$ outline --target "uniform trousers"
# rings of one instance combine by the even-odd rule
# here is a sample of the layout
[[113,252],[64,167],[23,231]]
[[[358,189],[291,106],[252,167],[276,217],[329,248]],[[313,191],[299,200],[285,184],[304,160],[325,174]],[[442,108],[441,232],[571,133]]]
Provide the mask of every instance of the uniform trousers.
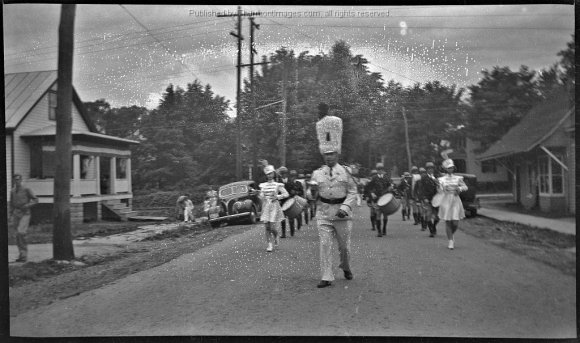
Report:
[[340,257],[340,263],[339,267],[345,271],[350,271],[350,248],[352,227],[353,225],[351,220],[346,220],[332,222],[332,224],[328,224],[328,221],[317,221],[320,240],[320,263],[322,278],[323,281],[334,281],[334,276],[332,266],[333,257],[332,254],[334,238],[337,240]]
[[14,213],[12,216],[12,221],[13,229],[16,233],[16,242],[19,252],[19,257],[26,259],[27,257],[27,244],[26,237],[31,217],[31,214],[18,214]]

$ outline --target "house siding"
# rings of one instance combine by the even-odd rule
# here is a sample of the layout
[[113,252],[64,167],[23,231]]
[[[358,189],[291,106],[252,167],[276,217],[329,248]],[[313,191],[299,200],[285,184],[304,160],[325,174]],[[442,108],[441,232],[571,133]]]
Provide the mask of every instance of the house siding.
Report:
[[[20,136],[20,135],[37,130],[44,127],[49,126],[56,125],[56,121],[49,120],[48,116],[49,110],[49,105],[48,96],[46,93],[37,103],[23,120],[14,132],[14,167],[15,173],[20,173],[25,178],[30,178],[30,154],[29,147]],[[72,106],[72,126],[73,130],[84,131],[90,131],[76,106]]]

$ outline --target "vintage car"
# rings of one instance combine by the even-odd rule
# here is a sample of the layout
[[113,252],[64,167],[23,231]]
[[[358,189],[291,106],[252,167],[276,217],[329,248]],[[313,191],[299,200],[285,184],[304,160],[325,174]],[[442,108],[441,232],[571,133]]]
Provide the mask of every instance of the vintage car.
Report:
[[224,223],[243,222],[253,224],[257,222],[261,213],[261,202],[258,195],[259,193],[254,181],[238,181],[220,187],[217,193],[217,200],[214,206],[209,208],[207,212],[209,224],[213,227],[217,227]]
[[467,217],[472,217],[477,215],[477,212],[480,207],[479,197],[478,199],[476,195],[477,193],[477,177],[472,174],[459,173],[455,173],[456,175],[463,176],[464,181],[468,188],[467,192],[461,192],[460,197]]

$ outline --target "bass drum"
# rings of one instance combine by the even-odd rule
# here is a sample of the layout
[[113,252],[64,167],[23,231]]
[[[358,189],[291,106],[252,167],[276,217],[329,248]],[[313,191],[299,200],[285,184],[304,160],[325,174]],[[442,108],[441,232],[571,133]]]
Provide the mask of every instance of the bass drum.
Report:
[[397,212],[397,211],[401,205],[400,201],[396,198],[394,196],[392,193],[388,193],[382,196],[381,196],[377,202],[377,205],[382,213],[387,216],[391,215]]
[[284,212],[285,216],[291,219],[295,218],[301,215],[303,209],[301,205],[293,198],[289,198],[282,206],[282,211]]

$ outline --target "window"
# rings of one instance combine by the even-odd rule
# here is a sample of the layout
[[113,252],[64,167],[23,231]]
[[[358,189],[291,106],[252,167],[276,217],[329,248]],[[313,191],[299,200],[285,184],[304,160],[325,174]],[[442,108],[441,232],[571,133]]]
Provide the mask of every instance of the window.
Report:
[[57,97],[57,93],[53,91],[49,91],[48,93],[49,107],[49,120],[56,120]]
[[[540,156],[538,159],[538,174],[540,186],[540,193],[547,194],[555,194],[559,195],[563,194],[563,173],[562,168],[559,163],[558,163],[548,156]],[[562,154],[553,154],[561,161],[563,161],[563,158]]]
[[117,158],[116,161],[116,179],[126,179],[127,177],[127,158]]
[[527,165],[527,176],[528,192],[533,194],[536,190],[535,191],[536,183],[536,172],[533,165],[529,162]]
[[461,173],[466,173],[467,171],[466,167],[466,163],[464,159],[454,159],[454,163],[456,167],[456,172]]
[[[552,184],[551,182],[552,187],[551,194],[563,194],[563,175],[562,166],[553,159],[550,159],[551,163],[551,178]],[[561,155],[555,155],[561,162],[563,159]]]
[[487,161],[482,161],[481,166],[482,173],[496,173],[497,171],[496,161],[494,160],[485,160]]
[[44,178],[54,178],[55,174],[56,166],[56,155],[55,151],[51,151],[43,150],[42,153],[42,173],[41,177]]

